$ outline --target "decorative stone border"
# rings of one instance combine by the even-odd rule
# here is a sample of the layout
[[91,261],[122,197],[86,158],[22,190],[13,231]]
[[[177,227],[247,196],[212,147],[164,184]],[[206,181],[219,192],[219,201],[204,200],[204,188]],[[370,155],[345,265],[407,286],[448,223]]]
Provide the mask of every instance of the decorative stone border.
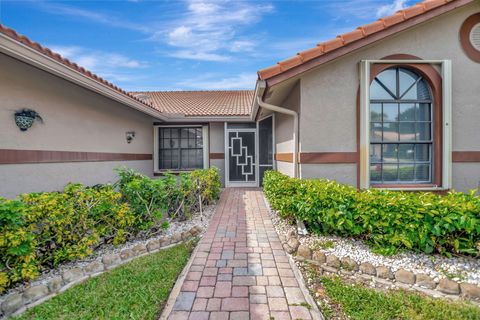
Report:
[[117,267],[139,257],[151,254],[188,240],[192,239],[197,236],[202,232],[202,227],[195,226],[188,231],[176,233],[169,237],[162,237],[135,243],[133,246],[128,244],[116,253],[108,253],[98,257],[94,260],[82,267],[75,265],[65,271],[60,275],[53,276],[40,283],[34,279],[29,285],[25,285],[21,290],[17,290],[0,297],[0,319],[4,319],[9,316],[21,314],[26,310],[40,304],[73,286],[90,278],[95,277],[107,271]]
[[476,285],[467,283],[461,283],[445,278],[436,281],[427,274],[410,272],[404,269],[400,269],[394,272],[388,267],[384,266],[375,266],[368,262],[359,264],[348,256],[340,259],[334,255],[325,253],[320,250],[314,251],[306,245],[302,245],[295,234],[292,233],[286,235],[279,235],[286,252],[295,256],[298,261],[303,261],[321,268],[322,272],[326,274],[335,274],[364,282],[368,282],[376,287],[387,287],[400,288],[408,290],[415,290],[430,296],[455,299],[462,297],[477,303],[480,301],[480,287]]

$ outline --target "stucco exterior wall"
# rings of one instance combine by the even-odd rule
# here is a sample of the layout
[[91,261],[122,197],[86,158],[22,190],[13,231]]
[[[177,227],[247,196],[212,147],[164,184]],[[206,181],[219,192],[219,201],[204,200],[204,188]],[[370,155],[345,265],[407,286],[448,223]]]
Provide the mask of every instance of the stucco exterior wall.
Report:
[[[359,74],[358,63],[365,59],[379,59],[394,54],[409,54],[425,59],[448,59],[452,60],[453,78],[453,103],[452,107],[453,151],[480,151],[480,130],[478,124],[480,117],[479,97],[480,81],[480,64],[469,59],[462,50],[459,40],[459,30],[466,17],[480,11],[479,1],[429,21],[419,26],[396,35],[310,71],[301,76],[300,152],[356,152],[357,140],[356,99],[359,86]],[[356,172],[351,164],[341,165],[310,165],[301,165],[302,177],[307,178],[335,174],[334,179],[344,180],[346,173],[352,174],[347,182],[356,185]],[[480,163],[453,164],[453,188],[460,190],[478,187]],[[326,167],[332,167],[331,171]]]
[[[293,139],[294,121],[292,116],[279,113],[275,113],[275,153],[287,153],[292,154],[294,151],[294,141]],[[300,110],[300,84],[296,84],[283,103],[279,104],[283,107],[299,112]],[[276,161],[277,170],[290,176],[294,176],[294,167],[292,163],[281,161]]]
[[[75,85],[71,83],[2,54],[0,54],[0,134],[0,149],[97,152],[143,154],[153,154],[153,118]],[[82,182],[90,185],[112,181],[114,177],[112,169],[120,165],[130,166],[147,175],[153,175],[153,164],[151,160],[142,161],[124,161],[59,163],[39,164],[8,164],[0,165],[0,196],[11,197],[20,192],[45,191],[62,189],[67,182]],[[45,119],[43,124],[36,121],[28,131],[22,133],[15,124],[13,115],[15,111],[24,108],[34,109]],[[136,136],[129,145],[125,137],[126,131],[135,131]]]
[[[224,122],[212,122],[209,127],[210,133],[209,143],[210,151],[208,152],[213,153],[224,154]],[[210,159],[210,166],[214,166],[220,169],[221,179],[222,185],[225,185],[225,159]]]

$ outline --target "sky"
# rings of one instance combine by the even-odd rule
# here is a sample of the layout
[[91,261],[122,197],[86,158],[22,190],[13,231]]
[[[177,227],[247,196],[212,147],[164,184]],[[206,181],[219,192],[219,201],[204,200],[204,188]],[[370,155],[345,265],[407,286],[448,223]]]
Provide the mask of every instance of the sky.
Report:
[[254,89],[257,71],[331,38],[413,4],[413,0],[358,0],[276,1],[185,0],[169,1],[165,0],[85,1],[16,1],[0,0],[0,23],[9,27],[121,87],[130,91]]

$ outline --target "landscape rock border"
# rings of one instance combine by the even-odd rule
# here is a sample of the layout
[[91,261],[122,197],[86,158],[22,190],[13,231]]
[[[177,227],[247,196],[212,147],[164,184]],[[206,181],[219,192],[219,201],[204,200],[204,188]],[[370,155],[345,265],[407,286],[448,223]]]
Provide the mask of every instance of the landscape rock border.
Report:
[[134,244],[127,244],[114,253],[109,252],[99,256],[94,260],[86,264],[80,262],[63,271],[61,275],[54,275],[39,282],[34,280],[30,283],[11,291],[0,297],[0,319],[4,319],[13,315],[19,315],[28,309],[38,305],[77,284],[115,268],[139,257],[149,255],[168,248],[174,245],[194,239],[202,233],[202,228],[198,226],[194,226],[188,231],[174,233],[170,236],[165,236],[137,242]]
[[417,273],[403,269],[400,269],[394,272],[387,266],[373,266],[370,262],[358,263],[350,258],[346,257],[340,258],[332,254],[325,253],[321,250],[313,250],[309,247],[300,243],[297,235],[291,233],[287,235],[279,235],[283,246],[286,251],[294,256],[297,261],[305,262],[319,267],[324,274],[330,275],[334,274],[363,282],[367,282],[374,287],[383,288],[399,288],[407,290],[414,290],[433,297],[440,297],[453,299],[457,299],[461,297],[474,302],[480,302],[480,287],[474,284],[457,282],[447,278],[442,278],[437,281],[428,275],[421,273]]
[[[381,265],[375,266],[369,262],[358,263],[353,259],[349,257],[338,257],[334,254],[320,250],[322,249],[314,250],[301,242],[299,236],[295,230],[291,229],[284,233],[278,231],[278,226],[274,226],[285,251],[292,256],[295,260],[317,266],[325,275],[337,275],[344,278],[349,278],[356,281],[367,283],[373,287],[384,288],[401,289],[420,292],[429,296],[437,298],[442,298],[457,299],[462,298],[469,300],[480,306],[480,286],[475,284],[464,282],[459,282],[446,278],[433,278],[427,274],[415,272],[403,269],[393,270],[388,266]],[[272,215],[277,216],[276,212],[271,208],[268,200],[264,197],[265,202]]]

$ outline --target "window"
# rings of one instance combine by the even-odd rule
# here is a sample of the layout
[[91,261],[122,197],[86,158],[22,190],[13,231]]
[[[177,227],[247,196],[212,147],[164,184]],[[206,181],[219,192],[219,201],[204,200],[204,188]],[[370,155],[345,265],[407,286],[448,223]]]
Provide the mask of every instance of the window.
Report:
[[397,54],[378,60],[362,60],[359,65],[360,79],[360,87],[358,92],[359,112],[359,147],[358,184],[361,189],[372,187],[393,189],[444,190],[451,188],[452,174],[452,154],[451,150],[452,132],[451,128],[452,108],[452,65],[450,60],[423,60],[413,56]]
[[433,182],[434,150],[433,145],[434,141],[432,95],[428,84],[422,76],[406,68],[394,67],[383,71],[376,76],[370,86],[370,152],[369,156],[370,168],[370,184],[428,184]]
[[158,168],[161,170],[183,170],[200,169],[204,167],[204,153],[203,132],[202,127],[160,127],[158,134],[158,153]]

